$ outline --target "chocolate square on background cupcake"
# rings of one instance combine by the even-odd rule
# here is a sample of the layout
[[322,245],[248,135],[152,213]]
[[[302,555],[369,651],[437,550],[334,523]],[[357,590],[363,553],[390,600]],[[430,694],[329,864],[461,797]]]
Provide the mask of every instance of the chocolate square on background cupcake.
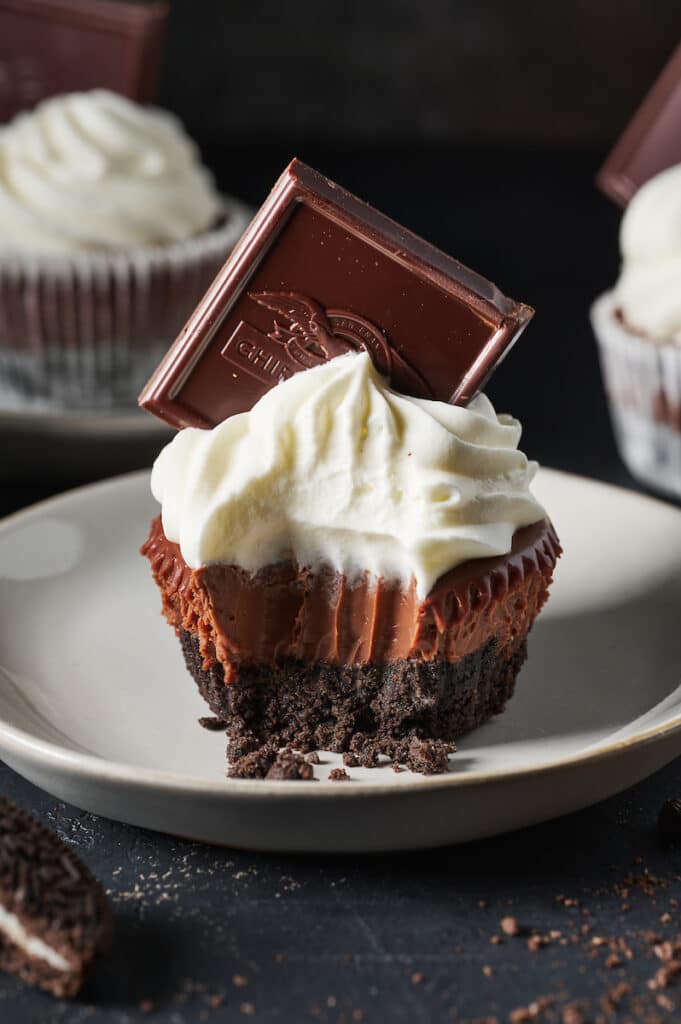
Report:
[[599,173],[598,184],[608,196],[626,207],[620,228],[621,273],[613,288],[596,299],[591,312],[616,440],[621,456],[634,476],[656,489],[681,499],[681,49],[680,45],[633,117]]
[[226,723],[231,761],[246,757],[264,775],[270,760],[253,753],[286,747],[352,752],[369,767],[383,755],[425,771],[444,771],[454,740],[504,709],[527,653],[527,635],[547,596],[560,545],[546,513],[530,492],[536,467],[519,449],[520,423],[497,413],[479,389],[527,323],[533,311],[295,160],[288,168],[140,399],[142,404],[183,428],[159,456],[152,472],[152,489],[162,508],[143,547],[161,592],[163,612],[181,642],[187,667],[214,714]]
[[0,409],[105,409],[129,405],[242,233],[249,216],[241,202],[220,195],[179,121],[166,111],[140,105],[115,93],[100,89],[47,98],[31,111],[20,113],[0,131]]

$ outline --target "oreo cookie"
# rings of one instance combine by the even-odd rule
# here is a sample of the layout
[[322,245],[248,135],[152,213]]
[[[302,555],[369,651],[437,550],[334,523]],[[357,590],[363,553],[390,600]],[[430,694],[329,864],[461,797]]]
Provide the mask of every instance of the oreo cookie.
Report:
[[111,934],[112,916],[103,889],[87,868],[58,837],[6,798],[0,797],[0,968],[61,998],[70,998],[77,994],[95,957],[107,944]]

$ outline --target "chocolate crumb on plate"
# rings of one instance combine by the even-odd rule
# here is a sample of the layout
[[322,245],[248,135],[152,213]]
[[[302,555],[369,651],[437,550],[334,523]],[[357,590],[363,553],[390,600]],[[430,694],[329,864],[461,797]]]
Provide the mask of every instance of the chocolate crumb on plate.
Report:
[[289,749],[286,749],[277,755],[266,776],[267,780],[300,780],[307,781],[315,779],[312,766],[306,761],[304,756]]
[[384,751],[380,748],[385,744],[375,737],[361,733],[357,733],[351,740],[350,747],[351,751],[357,756],[358,764],[363,767],[370,768],[376,767],[379,763],[379,756]]
[[317,751],[313,750],[306,755],[305,759],[308,764],[315,765],[321,765],[322,762]]
[[107,945],[112,927],[111,913],[103,890],[87,868],[57,836],[6,798],[0,796],[0,968],[61,998],[71,998],[77,994],[95,957]]
[[434,739],[420,739],[414,736],[409,743],[406,759],[406,764],[412,771],[425,774],[438,774],[447,771],[449,753],[455,752],[457,746],[452,742]]
[[328,779],[331,781],[350,781],[351,779],[350,775],[342,768],[334,768],[329,772]]
[[358,767],[360,763],[358,756],[353,751],[350,751],[343,753],[342,758],[343,764],[348,767]]
[[198,722],[201,727],[209,731],[225,731],[227,727],[225,721],[215,716],[206,716],[198,718]]
[[234,753],[230,745],[230,755],[235,758],[231,761],[227,777],[250,779],[266,777],[276,758],[278,750],[275,742],[264,744],[239,756],[234,757]]
[[[313,768],[306,757],[288,747],[280,752],[276,740],[271,740],[231,760],[228,774],[229,778],[281,780],[314,780]],[[230,756],[234,754],[230,744]]]

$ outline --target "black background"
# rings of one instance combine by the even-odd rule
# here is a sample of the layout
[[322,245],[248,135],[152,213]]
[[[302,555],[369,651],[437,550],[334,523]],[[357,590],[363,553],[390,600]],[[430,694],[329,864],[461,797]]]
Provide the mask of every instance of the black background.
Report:
[[[547,464],[635,487],[615,452],[588,317],[589,303],[617,276],[619,212],[594,190],[593,176],[612,139],[681,34],[681,9],[676,2],[573,3],[429,2],[288,4],[173,0],[161,98],[182,116],[222,187],[257,204],[294,153],[536,307],[536,318],[488,389],[497,406],[523,419],[525,451]],[[588,1019],[613,1019],[600,1004],[607,989],[625,976],[633,988],[616,1019],[628,1019],[638,998],[664,1020],[681,1020],[681,994],[670,988],[671,1008],[659,1005],[647,984],[658,964],[643,933],[678,934],[681,854],[656,843],[655,820],[662,798],[681,793],[681,766],[677,762],[645,783],[591,810],[516,834],[454,849],[367,858],[278,857],[218,850],[111,823],[56,802],[2,768],[0,789],[35,811],[81,853],[112,893],[118,930],[114,947],[75,1006],[54,1002],[3,976],[0,981],[0,1020],[20,1024],[100,1021],[122,1024],[148,1019],[138,1004],[150,999],[153,1018],[175,1024],[253,1019],[267,1021],[468,1021],[494,1016],[504,1022],[513,1008],[550,994],[557,1002],[541,1019],[560,1021],[563,1004],[578,997],[589,1001]],[[28,478],[2,486],[2,511],[10,511],[77,481],[78,473],[60,471],[60,448],[55,444],[53,478]],[[570,942],[531,953],[522,938],[491,945],[500,918],[510,911],[531,928],[560,930]],[[611,969],[593,936],[624,936],[633,958]],[[649,870],[660,881],[647,893],[624,877]],[[568,909],[555,901],[561,893],[581,903]],[[131,467],[140,461],[139,451],[124,455]],[[571,941],[583,925],[592,931]]]

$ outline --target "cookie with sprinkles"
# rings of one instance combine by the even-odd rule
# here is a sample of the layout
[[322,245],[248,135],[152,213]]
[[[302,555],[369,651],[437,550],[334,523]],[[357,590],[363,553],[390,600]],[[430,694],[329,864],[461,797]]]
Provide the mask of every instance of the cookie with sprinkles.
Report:
[[8,799],[0,796],[0,968],[61,998],[70,998],[77,994],[95,957],[107,944],[111,934],[112,916],[103,889],[80,859],[53,833]]

